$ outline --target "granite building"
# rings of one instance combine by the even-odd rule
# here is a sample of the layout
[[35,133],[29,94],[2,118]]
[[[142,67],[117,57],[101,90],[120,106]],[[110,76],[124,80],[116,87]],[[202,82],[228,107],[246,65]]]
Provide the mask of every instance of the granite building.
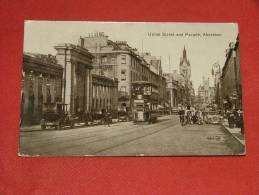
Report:
[[207,78],[203,77],[202,84],[199,86],[198,91],[198,98],[199,106],[200,104],[201,108],[205,108],[206,106],[211,105],[215,103],[215,88],[210,86],[209,78],[205,79]]
[[63,70],[62,66],[57,63],[55,56],[38,54],[34,53],[24,53],[23,56],[22,77],[21,100],[21,119],[22,125],[28,125],[37,124],[41,120],[42,112],[42,106],[44,102],[52,102],[52,103],[61,101],[61,94],[62,78]]
[[183,53],[182,57],[180,59],[179,69],[179,73],[184,79],[184,88],[185,94],[183,102],[190,105],[193,104],[194,99],[195,95],[193,85],[191,79],[191,67],[189,59],[187,57],[187,53],[184,45]]
[[75,114],[81,112],[90,111],[92,103],[92,89],[91,85],[92,81],[91,82],[92,76],[91,78],[92,61],[94,57],[87,49],[68,43],[63,43],[65,44],[60,44],[54,47],[57,51],[56,55],[57,61],[62,66],[64,70],[63,74],[62,97],[62,102],[68,105],[68,109],[71,114]]
[[242,90],[240,74],[240,58],[239,43],[239,39],[237,36],[236,43],[230,43],[226,55],[226,60],[224,65],[222,69],[221,82],[221,98],[222,102],[221,103],[224,109],[237,109],[242,108]]
[[109,78],[104,76],[93,74],[92,75],[92,103],[91,110],[95,112],[98,112],[104,109],[116,111],[118,108],[118,81],[115,79]]
[[[80,37],[79,44],[88,50],[95,57],[93,61],[93,74],[100,75],[115,79],[118,79],[118,105],[119,109],[130,109],[132,101],[131,100],[131,83],[135,81],[148,81],[153,83],[158,86],[159,90],[161,90],[159,101],[159,104],[164,104],[165,100],[166,92],[166,85],[165,78],[150,69],[151,64],[146,61],[140,54],[136,49],[129,46],[126,41],[115,41],[109,40],[107,36],[103,33],[99,33],[91,34],[85,37]],[[159,63],[161,66],[161,59],[160,62],[152,62],[155,63]]]

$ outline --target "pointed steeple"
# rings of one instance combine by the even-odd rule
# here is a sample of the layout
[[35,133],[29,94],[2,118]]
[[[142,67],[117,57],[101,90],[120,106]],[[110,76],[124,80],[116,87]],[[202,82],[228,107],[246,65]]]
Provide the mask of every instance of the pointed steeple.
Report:
[[186,59],[187,57],[185,46],[184,44],[183,57],[184,58]]

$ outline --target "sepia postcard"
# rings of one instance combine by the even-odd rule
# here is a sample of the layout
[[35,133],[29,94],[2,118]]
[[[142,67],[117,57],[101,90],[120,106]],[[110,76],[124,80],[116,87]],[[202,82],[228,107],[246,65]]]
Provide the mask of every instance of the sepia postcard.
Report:
[[18,155],[26,157],[31,156],[186,156],[245,155],[245,132],[243,120],[242,97],[242,87],[240,73],[240,57],[238,23],[184,23],[162,22],[117,22],[35,21],[29,20],[24,22],[24,42],[21,89],[20,139]]

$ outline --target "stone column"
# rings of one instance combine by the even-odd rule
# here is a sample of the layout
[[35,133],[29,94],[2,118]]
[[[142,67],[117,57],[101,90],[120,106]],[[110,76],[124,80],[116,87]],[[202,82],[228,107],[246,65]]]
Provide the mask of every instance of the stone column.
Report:
[[85,77],[86,75],[85,81],[86,79],[86,86],[85,84],[86,90],[85,88],[86,96],[86,110],[89,111],[90,109],[90,72],[88,68],[87,67],[85,71],[86,71]]
[[76,89],[77,83],[76,78],[77,80],[76,75],[76,64],[72,62],[71,63],[71,72],[70,70],[71,77],[70,82],[67,82],[67,84],[70,83],[70,84],[71,85],[66,87],[71,89],[70,98],[69,97],[68,98],[69,94],[67,94],[68,99],[70,99],[70,103],[68,103],[70,106],[69,110],[71,114],[74,114],[76,112],[75,107],[75,99],[77,94],[76,93]]
[[58,64],[62,65],[63,69],[63,74],[62,89],[62,93],[61,98],[62,96],[62,102],[68,105],[68,111],[70,111],[71,98],[72,88],[73,85],[71,84],[73,83],[72,76],[73,75],[72,72],[71,53],[71,49],[69,48],[67,44],[62,44],[55,47],[55,48],[57,51],[56,59],[57,59]]
[[93,94],[93,89],[92,78],[91,69],[88,69],[88,73],[89,77],[88,75],[89,81],[88,85],[89,93],[88,95],[89,99],[88,103],[89,105],[89,111],[91,111],[93,102],[92,100]]
[[46,102],[47,99],[46,94],[46,80],[45,75],[43,75],[42,82],[42,88],[43,98],[43,102]]
[[55,102],[55,89],[54,91],[55,85],[55,80],[54,79],[50,77],[50,90],[51,98],[51,102]]
[[33,75],[33,80],[34,84],[33,86],[34,102],[34,111],[33,111],[35,118],[37,118],[39,114],[38,109],[38,83],[39,85],[38,80],[38,75],[34,74]]
[[23,90],[24,96],[24,114],[27,114],[28,112],[29,96],[29,78],[28,74],[30,73],[26,72],[25,71],[24,80],[24,92]]
[[[80,83],[80,89],[77,90],[77,81],[76,77],[77,77],[75,69],[76,69],[77,63],[78,62],[82,63],[83,66],[89,66],[84,62],[92,60],[93,57],[88,51],[71,44],[66,43],[64,44],[60,44],[54,47],[57,51],[57,53],[56,58],[58,62],[64,69],[63,75],[62,98],[63,103],[69,104],[68,105],[68,109],[71,113],[75,113],[75,98],[77,97],[77,93],[78,91],[78,96],[80,96],[82,102],[82,100],[82,95],[81,91],[83,88]],[[84,106],[86,106],[86,110],[90,108],[90,101],[91,80],[89,80],[90,71],[88,69],[87,72],[87,78],[88,82],[83,79],[86,85],[87,92],[84,95],[86,96],[84,100],[87,100]],[[82,103],[81,104],[80,106],[82,107]]]

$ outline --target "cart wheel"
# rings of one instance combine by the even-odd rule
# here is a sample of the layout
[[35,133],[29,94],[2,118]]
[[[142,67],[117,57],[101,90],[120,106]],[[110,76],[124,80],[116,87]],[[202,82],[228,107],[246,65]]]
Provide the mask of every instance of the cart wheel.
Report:
[[46,126],[45,125],[41,125],[41,129],[44,130],[46,129]]

